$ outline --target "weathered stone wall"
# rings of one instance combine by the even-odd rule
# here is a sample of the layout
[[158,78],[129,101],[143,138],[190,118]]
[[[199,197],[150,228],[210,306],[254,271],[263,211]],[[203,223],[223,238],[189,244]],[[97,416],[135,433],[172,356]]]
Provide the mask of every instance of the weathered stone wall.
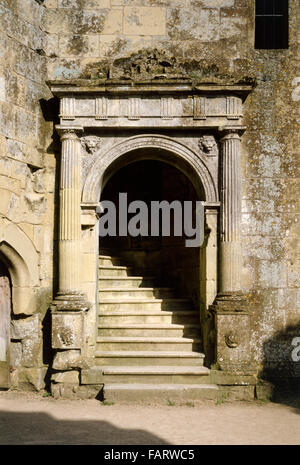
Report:
[[46,35],[41,28],[42,16],[44,8],[35,0],[1,0],[0,5],[0,168],[0,243],[1,255],[8,267],[11,275],[13,296],[12,307],[10,364],[12,385],[17,386],[28,382],[37,388],[44,387],[45,364],[47,357],[43,359],[42,335],[47,332],[44,316],[52,297],[52,274],[54,207],[54,182],[55,160],[53,154],[48,149],[52,141],[53,123],[44,121],[41,100],[48,100],[51,95],[45,83],[47,75],[45,49]]
[[158,48],[169,52],[178,58],[185,59],[196,59],[202,66],[204,75],[233,72],[240,74],[243,66],[250,63],[250,54],[253,48],[253,2],[242,0],[118,0],[45,0],[46,11],[43,20],[43,28],[48,34],[48,43],[50,59],[48,63],[49,75],[50,79],[78,77],[87,64],[103,60],[110,62],[119,57],[125,57],[143,48]]
[[[254,312],[251,346],[252,352],[256,360],[260,360],[266,369],[279,363],[286,374],[295,375],[299,369],[296,364],[291,362],[292,338],[299,333],[299,198],[299,104],[300,96],[295,84],[300,71],[296,53],[297,28],[290,27],[290,49],[282,51],[255,51],[251,64],[256,76],[258,85],[247,101],[245,122],[248,128],[243,140],[244,145],[243,168],[243,198],[242,213],[244,268],[243,280],[244,288],[249,290],[249,300]],[[291,26],[296,25],[296,11],[291,8]]]
[[[196,60],[197,73],[208,79],[251,76],[257,79],[257,86],[244,104],[246,132],[243,138],[242,166],[243,290],[247,293],[252,315],[251,348],[255,361],[264,366],[279,362],[294,375],[297,366],[291,363],[291,339],[299,330],[299,257],[296,252],[299,247],[299,187],[298,177],[300,76],[299,61],[299,29],[300,13],[297,0],[290,0],[290,45],[288,50],[254,50],[254,0],[46,0],[42,2],[31,0],[1,0],[1,51],[0,102],[1,109],[0,138],[1,153],[0,166],[0,215],[24,232],[35,248],[38,257],[40,294],[50,295],[52,291],[54,194],[54,176],[55,162],[51,146],[53,131],[52,122],[45,121],[40,100],[52,98],[44,82],[48,79],[68,79],[85,75],[91,65],[103,61],[108,65],[118,58],[124,58],[141,49],[161,49],[181,60]],[[43,312],[46,306],[44,301],[31,312]],[[189,72],[193,75],[193,63]]]
[[292,362],[291,355],[292,348],[291,341],[300,332],[299,263],[299,112],[300,90],[297,86],[297,78],[300,74],[299,61],[299,31],[300,11],[298,2],[290,0],[290,9],[289,50],[255,50],[251,52],[247,66],[257,79],[257,86],[246,102],[244,122],[248,128],[243,138],[243,191],[242,216],[244,265],[243,270],[243,288],[249,291],[249,301],[253,313],[252,323],[251,348],[254,359],[260,362],[264,372],[276,367],[273,376],[280,367],[284,374],[290,376],[299,376],[299,362]]
[[242,218],[243,234],[243,290],[248,292],[248,302],[251,306],[253,317],[251,345],[254,359],[264,365],[281,361],[286,368],[290,357],[292,335],[296,333],[299,320],[299,258],[297,254],[299,231],[299,185],[298,181],[299,123],[299,73],[299,7],[296,0],[290,0],[289,50],[254,50],[254,0],[91,0],[46,0],[43,27],[48,34],[48,48],[52,50],[48,63],[48,75],[50,79],[78,77],[84,73],[88,65],[104,60],[108,63],[144,48],[155,48],[164,50],[182,60],[197,60],[204,77],[251,76],[256,78],[257,86],[244,105],[247,130],[243,138],[242,180],[243,192]]

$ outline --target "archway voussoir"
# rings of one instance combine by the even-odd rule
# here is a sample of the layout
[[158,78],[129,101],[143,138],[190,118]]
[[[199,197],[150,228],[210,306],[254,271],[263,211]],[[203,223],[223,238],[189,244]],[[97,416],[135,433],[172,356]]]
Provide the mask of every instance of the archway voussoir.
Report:
[[91,167],[86,178],[82,194],[82,201],[85,203],[95,203],[99,201],[101,186],[104,174],[110,165],[119,159],[125,154],[146,148],[159,149],[172,154],[188,166],[193,171],[198,183],[202,184],[205,194],[205,202],[218,202],[218,195],[216,186],[212,175],[204,162],[192,149],[169,137],[155,134],[148,134],[131,137],[116,144],[107,151],[103,153],[99,152],[98,157]]

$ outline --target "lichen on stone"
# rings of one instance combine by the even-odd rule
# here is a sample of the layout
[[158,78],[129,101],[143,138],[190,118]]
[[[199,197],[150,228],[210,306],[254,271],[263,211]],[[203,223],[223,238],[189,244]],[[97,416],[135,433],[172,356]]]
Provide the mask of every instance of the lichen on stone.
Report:
[[148,49],[142,49],[128,56],[109,61],[108,59],[88,64],[79,78],[88,79],[121,79],[137,81],[142,80],[165,79],[190,79],[203,82],[216,83],[224,83],[231,84],[235,83],[253,85],[255,81],[254,76],[235,76],[230,74],[226,74],[221,72],[218,65],[209,63],[204,60],[186,59],[180,59],[164,50],[146,48]]

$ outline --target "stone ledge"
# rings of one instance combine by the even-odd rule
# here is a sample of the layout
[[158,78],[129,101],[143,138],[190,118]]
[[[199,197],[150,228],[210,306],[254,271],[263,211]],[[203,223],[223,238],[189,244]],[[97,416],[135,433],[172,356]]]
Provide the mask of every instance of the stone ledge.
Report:
[[85,369],[81,371],[81,384],[84,385],[92,385],[103,384],[104,380],[103,372],[103,368],[101,367],[92,367],[94,368]]
[[51,393],[55,400],[60,398],[65,399],[72,399],[76,400],[81,399],[86,399],[97,398],[100,394],[100,392],[104,386],[100,384],[87,386],[75,386],[72,384],[66,384],[68,383],[63,384],[57,383],[59,384],[52,384],[51,389]]
[[216,384],[219,386],[253,386],[257,384],[257,378],[255,374],[233,373],[223,371],[219,370],[210,370],[210,376],[211,382]]
[[255,399],[255,390],[254,386],[247,385],[245,386],[238,385],[236,386],[219,386],[219,389],[220,395],[218,403],[221,403],[227,401],[243,400],[244,401],[254,401]]

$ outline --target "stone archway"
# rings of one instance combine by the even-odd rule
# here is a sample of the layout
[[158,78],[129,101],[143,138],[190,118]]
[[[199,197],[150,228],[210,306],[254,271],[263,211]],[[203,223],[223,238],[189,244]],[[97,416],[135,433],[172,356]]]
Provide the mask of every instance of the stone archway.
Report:
[[[151,237],[140,237],[137,245],[130,235],[109,239],[99,238],[100,245],[98,291],[98,329],[96,363],[103,363],[105,375],[107,366],[114,356],[114,366],[121,368],[136,363],[142,363],[146,370],[152,371],[160,378],[160,371],[167,365],[178,365],[183,372],[188,370],[187,366],[197,360],[200,365],[203,354],[202,347],[206,314],[207,298],[216,296],[216,258],[215,262],[215,274],[208,284],[207,275],[207,250],[212,249],[211,242],[216,233],[216,224],[207,235],[205,243],[202,248],[191,249],[186,247],[184,237],[161,237],[159,242],[151,242]],[[184,202],[205,200],[210,194],[211,186],[203,185],[204,174],[196,170],[180,153],[189,154],[189,148],[169,138],[149,135],[127,139],[111,149],[110,163],[105,164],[106,155],[99,154],[96,162],[102,161],[97,171],[94,164],[90,169],[102,191],[109,194],[101,199],[112,201],[117,206],[119,192],[125,192],[129,200],[153,201],[162,195],[161,200],[167,202],[177,201],[183,206]],[[144,378],[137,367],[137,382]],[[185,190],[180,193],[180,186],[189,186],[188,195]],[[123,353],[115,357],[118,352],[118,346],[122,347]],[[213,267],[213,257],[211,256],[210,271]],[[187,349],[182,355],[182,347]],[[129,372],[133,368],[123,368]],[[162,172],[163,182],[159,179]],[[171,147],[178,149],[171,152]],[[120,276],[114,273],[125,273]],[[162,347],[167,350],[167,356]]]
[[[206,237],[205,244],[200,250],[202,267],[201,290],[201,300],[205,309],[212,303],[216,295],[217,289],[217,235],[219,211],[219,203],[217,183],[217,177],[213,175],[203,159],[192,148],[173,138],[158,134],[144,134],[123,139],[115,144],[108,150],[100,150],[96,153],[95,161],[91,166],[86,176],[82,191],[82,212],[94,210],[99,202],[101,191],[109,178],[121,167],[127,164],[130,156],[130,163],[149,159],[161,161],[172,165],[184,174],[193,186],[198,196],[205,204],[205,217],[206,227],[209,233]],[[97,221],[92,234],[97,235]]]
[[[142,148],[134,155],[130,152],[122,157],[122,165],[114,166],[118,159],[105,172],[102,185],[101,200],[112,202],[116,210],[116,218],[119,218],[120,209],[126,210],[132,201],[142,202],[146,211],[146,223],[143,234],[134,235],[124,232],[124,224],[122,228],[123,232],[112,237],[105,234],[99,237],[99,249],[101,254],[109,251],[113,254],[121,256],[125,262],[133,263],[135,273],[140,276],[154,276],[159,285],[175,287],[179,295],[189,296],[194,302],[196,307],[199,308],[200,296],[200,273],[202,278],[206,271],[200,272],[199,247],[187,247],[183,218],[186,202],[193,207],[195,221],[195,214],[196,202],[203,201],[205,195],[203,187],[198,193],[190,180],[178,167],[167,163],[164,156],[158,157],[155,149],[147,149],[146,153]],[[174,234],[174,224],[171,209],[173,202],[181,207],[176,213],[177,221],[181,221],[182,235]],[[158,202],[166,205],[166,210],[164,215],[155,214],[154,209]],[[126,193],[126,207],[120,199]],[[153,223],[158,230],[154,233]],[[165,225],[162,229],[163,215]],[[169,220],[167,226],[165,221],[169,216]],[[128,220],[133,216],[129,213]]]
[[[215,298],[217,290],[217,231],[218,227],[219,203],[217,177],[213,175],[203,158],[199,157],[198,153],[189,146],[173,138],[160,134],[143,134],[123,139],[111,146],[108,150],[102,149],[98,150],[95,155],[95,161],[91,166],[86,176],[82,191],[82,212],[92,212],[98,204],[102,188],[109,177],[118,169],[127,162],[126,158],[130,155],[130,162],[149,158],[162,161],[170,164],[181,171],[191,181],[200,199],[205,201],[205,219],[207,228],[210,232],[206,238],[205,247],[200,248],[201,264],[202,269],[201,276],[201,300],[203,308],[207,309]],[[93,234],[97,234],[97,223]],[[143,155],[140,150],[144,150]],[[107,179],[103,179],[105,174]]]
[[[82,196],[82,204],[83,210],[90,205],[98,205],[102,189],[109,180],[122,166],[131,165],[138,161],[147,160],[161,161],[174,167],[184,174],[196,191],[199,200],[204,200],[206,205],[205,212],[206,229],[207,233],[204,245],[200,249],[200,258],[198,255],[199,294],[195,299],[198,303],[198,317],[202,326],[204,349],[208,346],[206,324],[208,306],[213,303],[217,292],[217,236],[218,210],[218,192],[216,182],[203,160],[200,159],[196,152],[189,147],[169,137],[157,134],[147,134],[124,139],[113,146],[107,151],[98,151],[95,160],[86,176]],[[97,221],[92,233],[97,236]],[[92,248],[89,253],[91,258]],[[85,234],[89,235],[88,229]],[[96,303],[96,314],[98,307]],[[94,286],[97,288],[97,281]]]
[[[199,191],[203,187],[205,194],[205,201],[209,203],[218,203],[218,193],[216,184],[209,170],[204,162],[192,149],[169,137],[157,134],[148,134],[146,135],[140,135],[128,138],[116,144],[104,153],[100,150],[96,161],[91,167],[88,173],[83,187],[82,198],[82,203],[97,203],[100,196],[102,180],[104,174],[110,166],[124,155],[142,148],[153,149],[158,149],[162,152],[156,152],[155,158],[162,160],[167,159],[167,161],[182,170],[191,180],[195,187]],[[164,157],[163,153],[168,153],[173,154],[173,160],[168,160],[168,157]]]
[[9,387],[10,379],[9,372],[11,359],[10,355],[11,349],[10,328],[11,316],[17,316],[32,315],[33,310],[36,306],[36,295],[35,291],[39,285],[39,264],[38,255],[33,245],[26,235],[19,227],[5,219],[1,219],[0,222],[0,322],[0,387]]
[[17,226],[6,220],[0,220],[1,231],[0,238],[0,257],[7,268],[11,277],[12,291],[12,305],[14,314],[31,315],[34,307],[35,293],[34,288],[39,286],[39,262],[38,255],[33,245],[24,232]]
[[[242,103],[252,86],[237,84],[228,84],[195,83],[188,79],[181,81],[146,81],[141,84],[124,80],[117,82],[109,79],[104,82],[77,81],[68,83],[56,82],[51,83],[51,91],[60,98],[60,125],[56,126],[62,141],[60,191],[59,264],[59,291],[53,303],[53,348],[61,351],[67,351],[65,357],[94,358],[96,345],[98,245],[97,221],[99,200],[104,174],[120,163],[128,153],[134,155],[140,150],[154,149],[161,153],[158,158],[168,158],[169,163],[177,167],[190,178],[196,190],[203,186],[205,202],[205,212],[208,235],[206,246],[201,250],[205,271],[202,284],[205,297],[203,305],[208,315],[217,293],[217,261],[219,278],[218,295],[212,313],[214,322],[211,335],[216,347],[216,361],[226,367],[232,365],[231,354],[232,348],[223,344],[228,329],[225,323],[233,321],[232,314],[238,315],[236,321],[246,321],[240,290],[240,226],[241,180],[240,158],[241,150],[241,136],[246,128],[242,124]],[[62,355],[60,351],[56,356],[58,369],[63,370]],[[243,358],[246,350],[237,350],[237,366]],[[90,376],[88,371],[80,377],[83,384]],[[72,361],[73,367],[80,369],[80,362]],[[239,332],[239,325],[235,324],[234,333]],[[62,384],[67,376],[61,373]],[[217,149],[211,149],[211,140]],[[78,381],[78,374],[74,373],[73,377]]]

